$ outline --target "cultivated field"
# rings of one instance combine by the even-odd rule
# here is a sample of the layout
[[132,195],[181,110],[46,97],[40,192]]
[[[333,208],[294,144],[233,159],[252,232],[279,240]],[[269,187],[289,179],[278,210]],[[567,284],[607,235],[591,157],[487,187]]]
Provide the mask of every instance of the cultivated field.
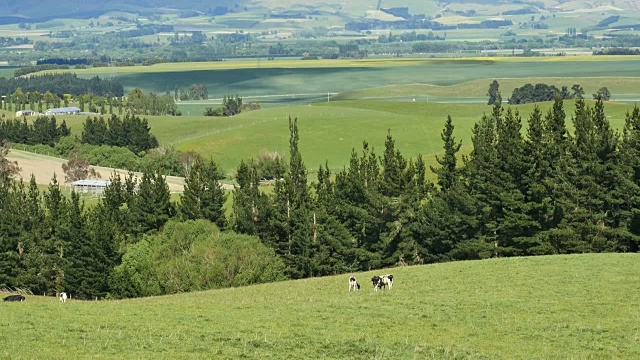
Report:
[[[479,359],[557,359],[640,358],[638,323],[640,311],[636,301],[640,296],[640,262],[637,254],[591,254],[583,255],[496,259],[390,269],[356,274],[363,288],[354,294],[347,291],[347,275],[133,300],[90,302],[70,300],[64,305],[51,297],[28,296],[25,303],[1,303],[0,327],[13,330],[0,333],[0,358],[78,358],[227,358],[295,359],[310,358],[343,359],[406,359],[410,358]],[[369,280],[373,274],[393,273],[395,280],[393,290],[374,293]]]
[[[390,85],[427,84],[444,86],[460,84],[472,80],[500,78],[519,78],[526,82],[528,78],[537,77],[553,78],[614,77],[637,77],[640,64],[640,57],[626,56],[567,56],[531,58],[509,57],[494,58],[488,57],[449,59],[374,59],[352,60],[319,60],[315,61],[287,60],[268,61],[261,59],[199,63],[175,63],[146,66],[99,68],[74,70],[79,76],[88,77],[98,75],[102,77],[116,77],[122,82],[126,92],[137,86],[146,91],[169,92],[173,94],[175,88],[186,88],[195,83],[207,85],[210,98],[220,98],[229,94],[238,94],[243,97],[292,94],[323,94],[356,90]],[[475,92],[486,91],[488,83]],[[603,78],[603,87],[608,82]]]

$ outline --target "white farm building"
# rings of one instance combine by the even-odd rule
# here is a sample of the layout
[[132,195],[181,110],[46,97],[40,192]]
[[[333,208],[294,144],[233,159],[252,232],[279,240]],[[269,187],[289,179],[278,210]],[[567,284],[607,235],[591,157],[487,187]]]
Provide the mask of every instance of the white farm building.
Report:
[[80,113],[80,109],[76,107],[64,107],[62,108],[55,108],[47,109],[45,113],[45,115],[49,116],[54,115],[76,115]]
[[106,187],[112,184],[110,181],[98,180],[78,180],[71,183],[71,189],[77,193],[82,194],[89,194],[98,196],[103,194]]

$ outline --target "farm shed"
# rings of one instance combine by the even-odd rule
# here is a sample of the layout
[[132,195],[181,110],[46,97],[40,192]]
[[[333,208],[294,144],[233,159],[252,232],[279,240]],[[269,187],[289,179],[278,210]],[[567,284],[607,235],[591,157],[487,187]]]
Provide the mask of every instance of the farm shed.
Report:
[[71,183],[71,189],[76,192],[80,194],[103,195],[105,188],[111,184],[111,181],[95,180],[78,180]]
[[62,108],[55,108],[47,109],[45,113],[45,115],[49,116],[54,115],[76,115],[80,113],[80,109],[76,107],[64,107]]
[[17,111],[15,114],[16,117],[27,116],[33,116],[36,114],[35,111],[31,110],[20,110],[22,111]]

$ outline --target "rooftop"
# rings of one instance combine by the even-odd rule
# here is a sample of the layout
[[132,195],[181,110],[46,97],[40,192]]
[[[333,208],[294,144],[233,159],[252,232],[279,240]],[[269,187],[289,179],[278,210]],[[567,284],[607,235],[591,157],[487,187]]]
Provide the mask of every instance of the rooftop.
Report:
[[111,181],[99,180],[79,180],[72,182],[72,184],[70,185],[77,186],[92,186],[105,187],[111,185]]

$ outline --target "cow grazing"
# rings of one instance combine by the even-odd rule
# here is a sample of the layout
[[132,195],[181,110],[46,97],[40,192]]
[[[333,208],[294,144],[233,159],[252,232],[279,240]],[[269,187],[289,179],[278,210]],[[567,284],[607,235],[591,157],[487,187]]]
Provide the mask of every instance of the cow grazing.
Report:
[[22,302],[26,300],[25,296],[21,295],[10,295],[4,298],[5,303],[6,301],[15,302]]
[[390,290],[391,290],[393,283],[393,275],[389,274],[388,275],[378,276],[373,276],[372,278],[372,282],[375,292],[379,289],[384,289],[385,285]]
[[360,285],[359,284],[354,276],[351,276],[349,279],[349,292],[354,291],[356,291],[360,289]]
[[384,287],[384,285],[380,276],[373,276],[371,280],[374,288],[374,291],[377,291],[379,287],[380,288]]
[[393,275],[389,274],[388,275],[384,275],[382,278],[382,282],[387,286],[389,290],[391,290],[393,285]]
[[60,302],[65,303],[67,299],[67,294],[64,292],[62,292],[59,294],[59,298]]

